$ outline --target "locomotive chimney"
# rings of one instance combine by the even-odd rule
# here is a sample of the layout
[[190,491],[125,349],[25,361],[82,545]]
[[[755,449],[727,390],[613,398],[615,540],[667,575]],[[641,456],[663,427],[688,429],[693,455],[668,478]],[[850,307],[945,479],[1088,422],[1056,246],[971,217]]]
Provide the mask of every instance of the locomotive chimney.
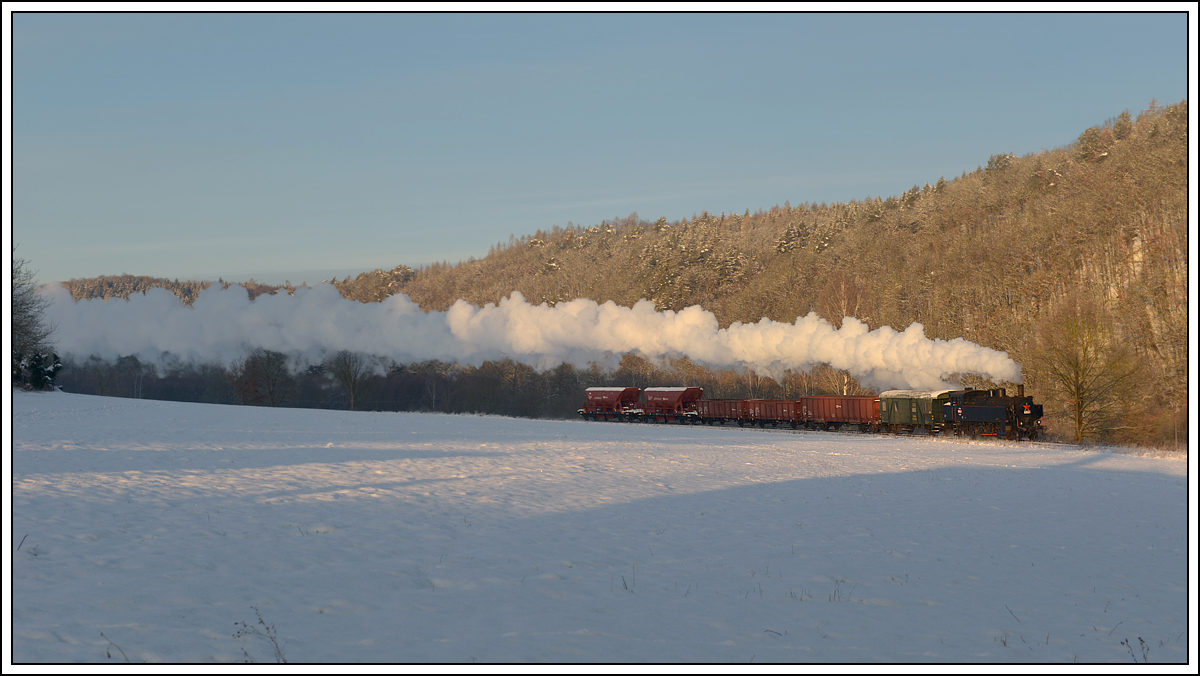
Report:
[[1017,397],[1020,398],[1024,398],[1024,388],[1023,384],[1018,384],[1017,391]]

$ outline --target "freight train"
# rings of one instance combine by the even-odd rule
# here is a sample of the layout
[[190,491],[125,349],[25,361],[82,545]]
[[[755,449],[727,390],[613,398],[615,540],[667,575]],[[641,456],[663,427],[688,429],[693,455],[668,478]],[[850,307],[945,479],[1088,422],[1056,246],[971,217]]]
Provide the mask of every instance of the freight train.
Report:
[[920,391],[914,390],[890,390],[875,396],[813,395],[791,400],[757,399],[704,399],[702,387],[593,387],[586,390],[587,402],[577,411],[585,420],[604,421],[781,427],[829,430],[854,429],[863,432],[914,433],[921,430],[929,434],[1035,440],[1042,434],[1043,407],[1024,395],[1023,386],[1018,386],[1017,396],[1007,396],[1005,389]]

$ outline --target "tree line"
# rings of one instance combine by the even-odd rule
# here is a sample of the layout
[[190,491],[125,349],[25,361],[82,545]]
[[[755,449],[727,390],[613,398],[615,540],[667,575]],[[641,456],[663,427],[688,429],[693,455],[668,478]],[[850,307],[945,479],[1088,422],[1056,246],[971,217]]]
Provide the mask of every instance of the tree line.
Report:
[[333,354],[320,364],[301,365],[280,352],[258,349],[229,364],[204,364],[167,358],[160,364],[148,364],[131,355],[111,361],[94,357],[84,360],[66,359],[56,382],[63,391],[83,394],[205,403],[328,409],[486,414],[538,418],[574,418],[585,400],[585,388],[599,386],[630,386],[645,387],[683,383],[703,387],[708,398],[790,398],[812,394],[870,394],[849,375],[824,366],[807,373],[788,373],[777,381],[750,371],[712,370],[680,358],[660,365],[634,355],[625,355],[614,369],[593,364],[583,369],[566,363],[544,372],[510,359],[486,361],[476,367],[434,360],[406,364],[346,350]]
[[[62,283],[74,300],[118,298],[128,300],[132,294],[144,293],[154,288],[164,288],[180,298],[185,305],[191,305],[202,292],[215,284],[209,281],[184,281],[144,276],[122,275],[107,275],[82,279],[72,279]],[[257,282],[253,277],[244,282],[236,283],[247,290],[251,299],[263,294],[273,294],[281,290],[292,293],[298,288],[289,282],[282,285],[270,285]],[[216,283],[226,289],[235,284],[219,279]]]

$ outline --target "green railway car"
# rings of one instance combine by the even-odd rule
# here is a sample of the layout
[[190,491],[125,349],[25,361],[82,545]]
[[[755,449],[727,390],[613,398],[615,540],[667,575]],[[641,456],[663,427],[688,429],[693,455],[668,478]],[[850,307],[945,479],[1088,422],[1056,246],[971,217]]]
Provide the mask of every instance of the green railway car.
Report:
[[926,429],[930,434],[939,432],[943,427],[943,405],[949,401],[949,394],[955,390],[928,391],[910,390],[890,390],[880,394],[881,427],[895,431],[914,431],[918,429]]

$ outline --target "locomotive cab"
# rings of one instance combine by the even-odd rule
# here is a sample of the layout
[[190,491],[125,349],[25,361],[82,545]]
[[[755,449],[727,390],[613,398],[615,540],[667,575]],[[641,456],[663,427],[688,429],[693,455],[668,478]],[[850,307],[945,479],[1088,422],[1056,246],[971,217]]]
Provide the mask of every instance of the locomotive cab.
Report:
[[1035,439],[1040,435],[1043,407],[1033,403],[1032,397],[1024,397],[1022,385],[1018,390],[1018,396],[1008,397],[1005,388],[981,390],[971,389],[951,392],[947,401],[943,406],[943,417],[949,429],[957,436],[993,436],[1016,440],[1022,438]]

